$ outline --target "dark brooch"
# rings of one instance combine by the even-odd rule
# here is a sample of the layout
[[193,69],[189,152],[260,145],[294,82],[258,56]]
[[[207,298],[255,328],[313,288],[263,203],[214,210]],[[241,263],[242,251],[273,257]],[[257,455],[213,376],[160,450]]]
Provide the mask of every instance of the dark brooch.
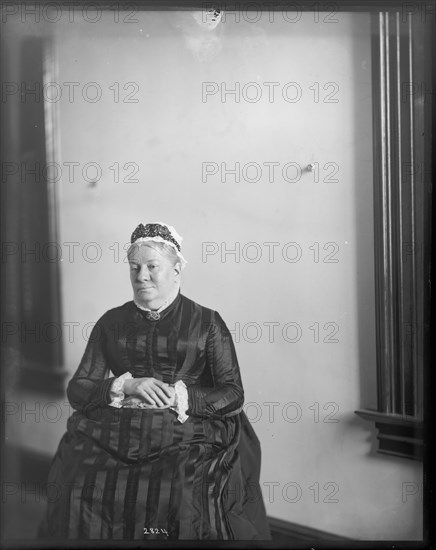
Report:
[[145,315],[148,320],[154,321],[158,321],[160,318],[160,313],[156,311],[147,311],[146,310]]

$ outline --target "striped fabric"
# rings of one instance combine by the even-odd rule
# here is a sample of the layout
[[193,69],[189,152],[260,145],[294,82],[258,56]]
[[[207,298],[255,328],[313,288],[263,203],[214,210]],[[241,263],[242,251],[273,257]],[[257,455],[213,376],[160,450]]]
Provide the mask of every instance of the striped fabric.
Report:
[[[260,444],[242,409],[244,395],[239,368],[231,335],[219,314],[198,304],[179,294],[157,321],[150,321],[132,301],[105,313],[93,329],[81,362],[66,391],[74,410],[52,463],[48,481],[48,501],[46,517],[40,531],[41,536],[61,540],[245,540],[270,539],[262,496],[259,488]],[[154,377],[171,384],[183,379],[188,389],[189,419],[183,424],[178,421],[176,413],[169,409],[139,409],[110,407],[110,389],[114,378],[128,371],[135,377]],[[116,376],[107,378],[110,370]]]

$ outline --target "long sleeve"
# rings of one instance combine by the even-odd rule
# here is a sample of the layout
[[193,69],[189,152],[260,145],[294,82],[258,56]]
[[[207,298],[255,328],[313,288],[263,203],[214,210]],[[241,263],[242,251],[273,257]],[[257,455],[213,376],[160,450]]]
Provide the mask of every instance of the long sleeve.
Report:
[[241,411],[244,399],[244,394],[236,352],[230,332],[219,314],[215,312],[214,321],[210,325],[206,343],[207,374],[210,382],[207,386],[199,385],[187,385],[189,409],[185,412],[189,415],[207,417],[216,417],[231,416]]
[[69,401],[74,409],[80,410],[90,406],[102,406],[107,405],[111,402],[110,390],[115,377],[106,378],[110,368],[105,351],[105,345],[106,339],[103,324],[99,321],[94,327],[91,333],[83,356],[79,366],[73,377],[70,381],[67,388],[67,396]]

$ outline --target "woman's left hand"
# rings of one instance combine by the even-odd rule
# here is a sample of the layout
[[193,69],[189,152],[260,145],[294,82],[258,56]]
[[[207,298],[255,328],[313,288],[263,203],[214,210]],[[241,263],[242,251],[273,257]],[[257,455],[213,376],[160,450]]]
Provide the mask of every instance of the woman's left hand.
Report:
[[139,398],[143,400],[150,405],[156,406],[156,408],[165,408],[169,406],[173,406],[175,402],[175,389],[170,385],[152,377],[144,377],[142,378],[128,379],[124,381],[123,388],[123,392],[127,395]]

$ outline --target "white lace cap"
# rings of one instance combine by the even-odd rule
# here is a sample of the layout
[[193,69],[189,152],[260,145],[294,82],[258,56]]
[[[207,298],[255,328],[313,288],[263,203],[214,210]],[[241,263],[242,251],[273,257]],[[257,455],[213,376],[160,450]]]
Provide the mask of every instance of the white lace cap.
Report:
[[[140,237],[134,241],[131,245],[132,246],[138,243],[152,241],[157,242],[164,243],[171,246],[175,251],[180,261],[182,270],[188,262],[185,259],[174,243],[161,237],[157,235],[152,237]],[[167,227],[172,236],[177,242],[180,247],[183,240],[183,237],[176,231],[174,227],[162,221],[156,222],[149,222],[143,225],[153,224],[157,224],[162,225]],[[129,252],[131,248],[130,246]]]

